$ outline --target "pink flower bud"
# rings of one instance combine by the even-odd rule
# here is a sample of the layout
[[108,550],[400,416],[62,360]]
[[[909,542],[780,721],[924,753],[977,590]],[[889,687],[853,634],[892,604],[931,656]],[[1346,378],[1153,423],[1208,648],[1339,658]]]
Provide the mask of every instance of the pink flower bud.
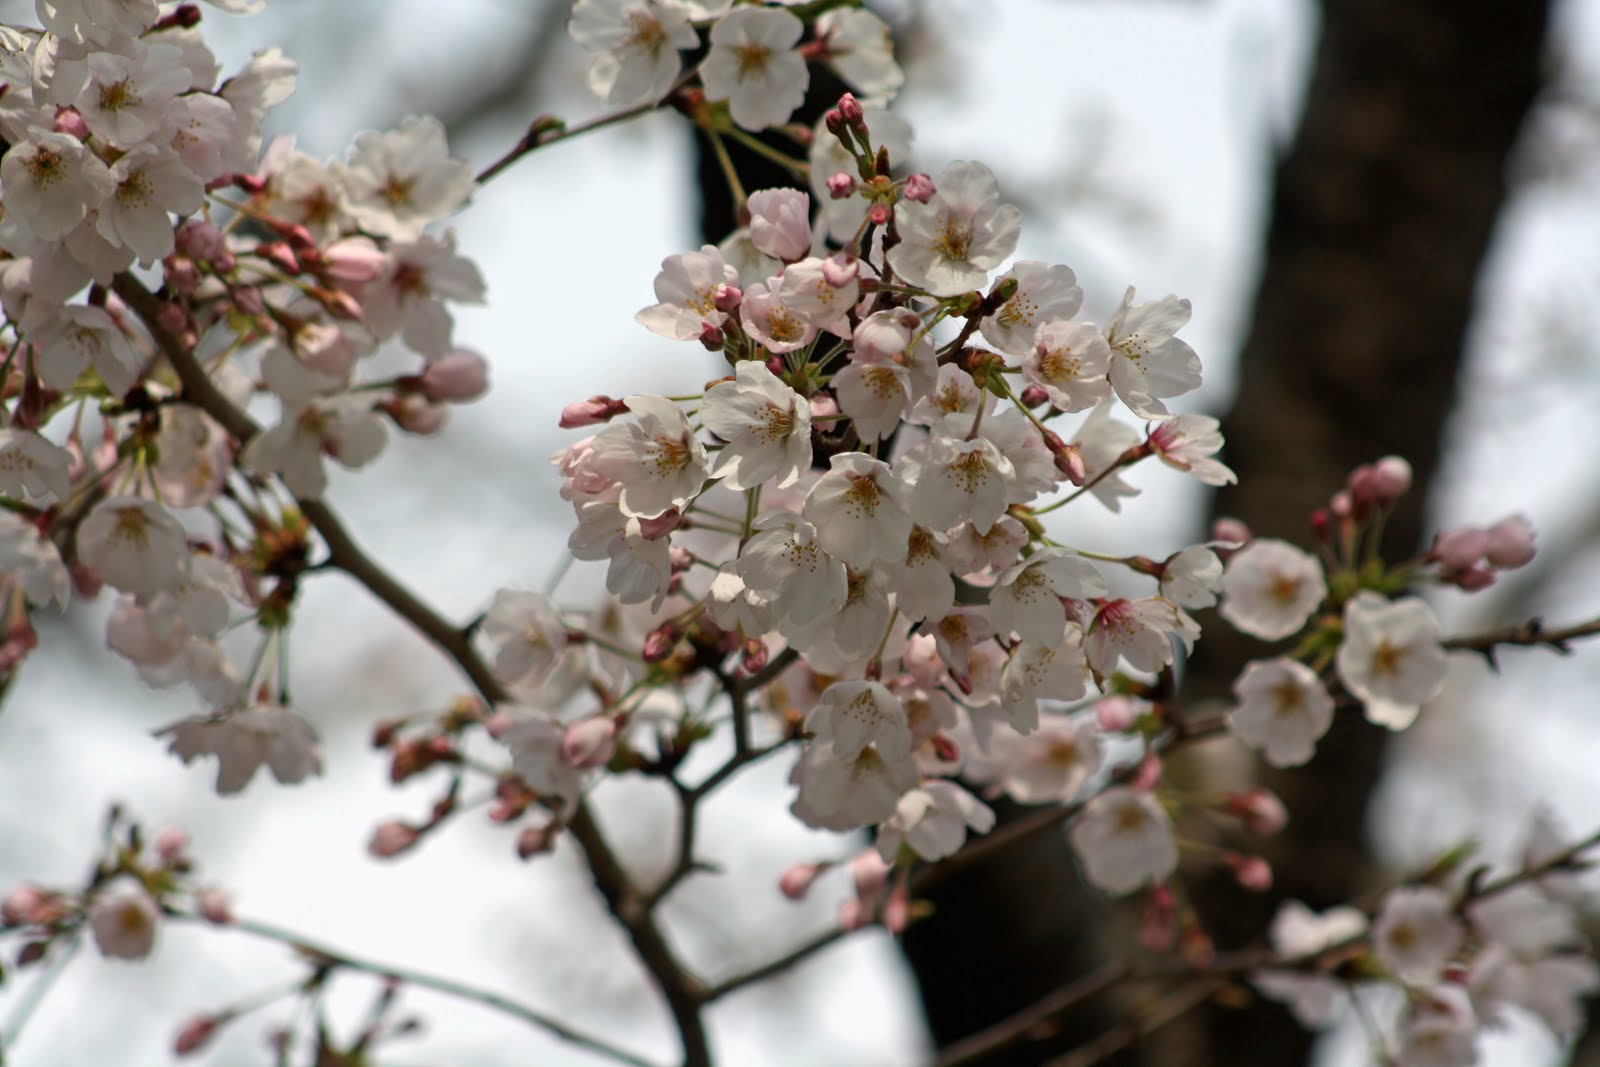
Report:
[[180,1029],[174,1040],[173,1050],[175,1055],[182,1057],[202,1050],[211,1040],[221,1025],[230,1018],[225,1014],[217,1015],[198,1015],[187,1021]]
[[1437,533],[1426,557],[1436,561],[1449,570],[1464,570],[1483,560],[1489,544],[1489,537],[1486,531],[1472,527],[1464,527]]
[[456,349],[430,362],[417,378],[426,397],[434,402],[468,402],[480,397],[488,390],[487,361],[476,352],[466,349]]
[[823,259],[822,272],[826,284],[836,289],[842,289],[857,281],[859,276],[860,264],[858,257],[842,252]]
[[887,224],[892,216],[892,206],[876,200],[869,209],[868,217],[874,225],[882,226]]
[[382,275],[388,267],[388,257],[369,238],[355,237],[335,242],[322,251],[324,267],[328,276],[335,281],[356,284],[373,281]]
[[1484,563],[1476,563],[1466,568],[1448,570],[1441,576],[1444,580],[1466,592],[1476,592],[1491,586],[1495,580],[1495,572]]
[[216,224],[200,219],[189,219],[179,226],[175,236],[175,246],[178,251],[199,261],[211,261],[228,252],[224,234]]
[[1248,831],[1263,836],[1271,836],[1281,831],[1288,822],[1287,811],[1282,802],[1274,793],[1264,788],[1258,788],[1229,794],[1224,803],[1224,810],[1242,819]]
[[431,435],[442,429],[448,419],[448,407],[428,401],[425,397],[414,394],[394,396],[378,406],[405,432],[417,435]]
[[937,191],[930,176],[924,173],[914,173],[906,178],[904,188],[904,195],[906,199],[921,203],[927,203]]
[[571,766],[583,770],[593,769],[606,765],[616,750],[617,724],[613,716],[603,715],[581,720],[568,725],[563,735],[561,750],[563,760]]
[[0,923],[7,927],[42,924],[48,899],[45,893],[37,887],[25,884],[15,888],[0,901]]
[[1123,696],[1113,696],[1095,703],[1095,711],[1097,722],[1103,731],[1114,733],[1126,732],[1133,729],[1143,709],[1142,705],[1134,699]]
[[1031,409],[1041,406],[1049,401],[1048,392],[1038,385],[1029,385],[1020,393],[1020,398],[1023,405]]
[[186,296],[192,296],[198,288],[203,277],[194,261],[184,256],[172,256],[165,261],[163,274],[166,285],[171,290]]
[[1308,520],[1314,537],[1321,542],[1327,542],[1330,538],[1332,530],[1332,516],[1328,508],[1320,507],[1312,511]]
[[642,658],[648,663],[657,663],[666,659],[671,653],[681,635],[675,626],[669,622],[662,625],[653,630],[646,636],[642,649]]
[[1160,781],[1163,771],[1163,764],[1159,757],[1152,752],[1146,754],[1129,784],[1132,789],[1141,792],[1147,792],[1154,788]]
[[516,843],[516,851],[519,858],[525,861],[533,856],[551,851],[560,830],[559,824],[552,822],[543,825],[524,828],[519,834]]
[[234,303],[240,311],[248,315],[261,315],[265,313],[266,303],[259,289],[253,286],[236,286],[229,292]]
[[1373,489],[1380,503],[1386,505],[1394,502],[1410,490],[1413,478],[1413,472],[1410,463],[1402,457],[1391,455],[1379,459],[1373,466]]
[[261,242],[255,249],[255,254],[267,260],[285,273],[292,276],[300,273],[300,262],[286,241]]
[[1265,892],[1271,888],[1273,881],[1272,871],[1270,866],[1262,857],[1229,852],[1223,857],[1240,886],[1254,892]]
[[723,330],[719,327],[710,323],[704,323],[701,329],[698,340],[706,350],[713,352],[720,352],[726,346],[726,336]]
[[832,199],[836,200],[851,197],[855,193],[857,186],[856,178],[845,171],[837,171],[827,179],[826,186]]
[[175,826],[165,826],[157,832],[152,845],[154,852],[162,864],[169,867],[177,866],[188,861],[187,851],[189,843],[188,835],[182,828]]
[[765,642],[761,638],[754,637],[744,640],[741,649],[741,668],[746,675],[753,675],[764,669],[769,660],[769,653]]
[[885,928],[892,934],[896,936],[903,934],[910,921],[910,903],[908,887],[902,881],[893,888],[883,909],[882,922]]
[[1211,535],[1213,540],[1231,547],[1239,547],[1251,540],[1252,534],[1247,525],[1239,519],[1230,517],[1221,517],[1212,524]]
[[682,516],[680,511],[675,507],[669,509],[658,516],[639,519],[640,531],[642,537],[646,540],[657,540],[668,535],[679,527],[682,521]]
[[960,760],[961,754],[960,748],[956,742],[942,731],[937,731],[930,739],[930,743],[937,758],[941,761],[947,763],[954,763]]
[[828,864],[795,864],[786,869],[781,875],[778,884],[780,892],[787,898],[794,901],[799,901],[805,898],[817,878],[828,868]]
[[742,291],[739,287],[725,283],[719,284],[713,295],[714,306],[721,312],[730,313],[737,310],[742,305]]
[[1334,517],[1340,519],[1349,519],[1355,514],[1355,505],[1352,497],[1348,490],[1340,490],[1331,497],[1329,503],[1329,510]]
[[850,898],[841,903],[839,921],[841,928],[847,931],[858,930],[868,925],[872,920],[871,909],[855,898]]
[[854,125],[864,121],[864,112],[860,103],[852,94],[847,92],[840,97],[837,107],[841,120],[847,124]]
[[389,820],[378,825],[368,842],[367,851],[372,857],[385,859],[396,857],[406,852],[416,845],[421,835],[417,829],[399,820]]
[[1081,453],[1077,447],[1067,443],[1053,431],[1046,430],[1043,434],[1044,443],[1053,455],[1055,468],[1074,486],[1083,486],[1088,478]]
[[857,896],[864,901],[876,900],[883,892],[886,886],[890,867],[882,858],[876,849],[869,848],[859,853],[849,861],[849,867]]
[[1500,569],[1514,569],[1529,563],[1535,556],[1535,532],[1529,520],[1520,514],[1514,514],[1498,521],[1487,529],[1485,554],[1489,563]]
[[622,401],[603,395],[595,395],[584,401],[573,402],[564,407],[559,422],[561,428],[573,428],[604,423],[616,415],[627,411],[626,405]]
[[216,925],[229,925],[234,921],[229,896],[223,889],[211,887],[200,891],[196,903],[200,915],[208,921]]
[[822,419],[838,414],[839,410],[837,402],[830,394],[818,393],[809,398],[809,406],[812,419]]
[[85,121],[82,116],[75,108],[67,107],[60,107],[57,111],[52,124],[53,131],[85,141],[90,135]]

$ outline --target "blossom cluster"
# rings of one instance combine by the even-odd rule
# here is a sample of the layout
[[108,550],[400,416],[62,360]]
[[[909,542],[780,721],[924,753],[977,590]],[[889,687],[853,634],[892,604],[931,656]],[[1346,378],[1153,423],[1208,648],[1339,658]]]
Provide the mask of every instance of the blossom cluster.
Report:
[[1580,933],[1581,897],[1574,875],[1557,861],[1564,849],[1551,822],[1537,817],[1513,874],[1487,882],[1487,867],[1466,884],[1440,884],[1449,872],[1439,871],[1436,880],[1396,887],[1385,894],[1372,916],[1346,905],[1318,914],[1296,900],[1283,904],[1270,928],[1272,948],[1283,965],[1255,971],[1251,980],[1262,993],[1284,1003],[1305,1026],[1321,1029],[1337,1020],[1353,997],[1396,1015],[1396,1039],[1387,1057],[1408,1067],[1462,1067],[1479,1062],[1478,1044],[1482,1031],[1503,1028],[1514,1014],[1527,1013],[1563,1041],[1579,1031],[1583,1017],[1582,999],[1600,990],[1600,973]]
[[[449,156],[438,120],[413,116],[391,132],[361,134],[344,160],[323,162],[296,151],[288,137],[262,148],[262,118],[294,90],[295,66],[275,50],[263,52],[226,80],[199,32],[200,11],[190,6],[60,0],[37,5],[44,31],[2,27],[0,288],[8,331],[5,426],[0,431],[0,528],[6,549],[0,563],[14,619],[2,658],[10,671],[35,643],[25,609],[112,587],[120,595],[107,624],[107,644],[154,686],[191,685],[210,713],[166,730],[179,757],[217,756],[220,792],[238,791],[263,764],[281,781],[296,782],[319,767],[314,730],[287,705],[268,653],[282,655],[299,573],[308,565],[305,526],[292,501],[318,498],[327,485],[326,460],[361,467],[383,450],[387,423],[413,434],[437,431],[450,403],[472,399],[485,388],[484,360],[453,345],[448,302],[481,302],[484,285],[476,267],[426,227],[464,204],[476,185],[469,165]],[[257,396],[272,398],[277,414],[264,430],[222,425],[198,403],[208,388],[242,411]],[[254,616],[261,630],[250,671],[239,672],[221,641],[226,631]],[[163,290],[158,302],[132,269],[157,271]],[[397,341],[423,360],[396,372]],[[216,6],[242,14],[261,5],[229,0]],[[171,349],[192,354],[190,368],[170,362]]]
[[[724,242],[666,256],[637,324],[724,372],[677,395],[597,395],[566,406],[560,424],[589,432],[551,457],[575,520],[570,555],[605,566],[611,605],[574,607],[548,592],[500,588],[477,619],[456,629],[391,590],[381,594],[454,658],[479,689],[443,710],[380,722],[373,735],[397,784],[444,769],[449,780],[424,821],[385,820],[368,843],[373,856],[399,857],[453,817],[468,774],[491,774],[490,819],[520,826],[515,851],[527,859],[582,831],[584,795],[608,772],[668,778],[685,806],[681,869],[649,897],[652,908],[694,864],[691,803],[751,760],[787,753],[792,814],[808,828],[875,835],[853,858],[796,862],[780,889],[797,897],[836,865],[853,874],[844,925],[911,922],[911,872],[950,857],[996,824],[993,800],[1060,807],[1087,881],[1113,895],[1140,893],[1142,947],[1208,963],[1215,953],[1181,892],[1180,856],[1224,867],[1248,890],[1269,890],[1273,871],[1247,842],[1283,828],[1284,806],[1259,787],[1201,799],[1166,780],[1164,758],[1188,740],[1226,734],[1280,768],[1307,763],[1341,708],[1391,730],[1406,729],[1444,686],[1448,646],[1420,585],[1477,590],[1533,558],[1533,530],[1522,517],[1442,533],[1415,559],[1386,563],[1381,531],[1412,476],[1398,456],[1360,467],[1313,517],[1312,551],[1222,520],[1207,541],[1148,556],[1086,548],[1072,508],[1120,509],[1141,463],[1214,487],[1232,483],[1218,420],[1169,407],[1202,385],[1201,358],[1182,337],[1192,307],[1177,295],[1088,300],[1069,265],[1017,258],[1023,217],[982,162],[914,169],[909,125],[887,107],[903,82],[885,23],[863,7],[698,0],[577,0],[568,30],[591,54],[589,87],[619,114],[671,105],[715,141],[766,133],[802,186],[746,190],[727,163],[741,227]],[[7,336],[0,376],[0,591],[8,608],[0,671],[13,671],[37,642],[29,612],[113,589],[105,641],[153,687],[190,686],[205,711],[158,731],[178,758],[216,758],[218,793],[243,791],[263,768],[288,785],[321,771],[316,728],[289,703],[288,640],[302,584],[328,564],[363,573],[324,501],[331,470],[369,465],[393,431],[427,435],[487,387],[485,360],[455,343],[451,306],[485,299],[484,278],[437,224],[467,203],[480,180],[427,116],[358,136],[342,158],[323,161],[261,134],[263,116],[294,89],[294,64],[270,50],[227,79],[199,34],[200,9],[145,0],[37,0],[43,30],[0,27],[0,298]],[[1478,1031],[1516,1006],[1566,1035],[1600,976],[1579,947],[1565,889],[1548,873],[1501,885],[1408,884],[1368,912],[1283,910],[1256,986],[1320,1026],[1359,977],[1404,992],[1399,1063],[1468,1063]],[[79,891],[21,888],[4,901],[0,922],[44,947],[86,928],[106,957],[149,955],[163,910],[227,921],[226,904],[194,885],[182,839],[168,834],[149,851],[132,831]],[[1222,623],[1281,650],[1244,667],[1227,712],[1206,723],[1183,708],[1177,678],[1211,608]],[[811,127],[793,121],[819,64],[854,88]],[[692,751],[720,746],[734,753],[701,787],[678,777]],[[1523,874],[1556,851],[1544,829]],[[181,1052],[205,1043],[214,1018],[179,1040]],[[245,669],[235,666],[245,623],[254,625]],[[211,0],[237,14],[259,2]]]

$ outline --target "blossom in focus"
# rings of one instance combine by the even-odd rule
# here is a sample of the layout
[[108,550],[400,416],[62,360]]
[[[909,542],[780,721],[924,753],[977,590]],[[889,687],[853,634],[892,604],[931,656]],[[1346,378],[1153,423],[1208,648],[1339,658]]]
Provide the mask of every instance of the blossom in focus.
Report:
[[938,296],[952,296],[985,286],[990,272],[1014,252],[1020,233],[1021,211],[1013,205],[999,203],[999,186],[990,170],[981,163],[957,161],[948,166],[937,181],[937,193],[925,204],[906,201],[896,206],[896,221],[901,240],[887,254],[889,266],[903,279]]
[[1440,625],[1432,610],[1420,598],[1407,597],[1392,601],[1365,591],[1347,602],[1344,613],[1344,637],[1335,661],[1339,680],[1364,703],[1369,721],[1397,730],[1410,726],[1420,708],[1443,688],[1448,657],[1440,643]]
[[1239,631],[1266,640],[1278,640],[1300,632],[1327,593],[1323,567],[1317,558],[1284,541],[1262,538],[1254,540],[1228,558],[1222,577],[1220,614]]

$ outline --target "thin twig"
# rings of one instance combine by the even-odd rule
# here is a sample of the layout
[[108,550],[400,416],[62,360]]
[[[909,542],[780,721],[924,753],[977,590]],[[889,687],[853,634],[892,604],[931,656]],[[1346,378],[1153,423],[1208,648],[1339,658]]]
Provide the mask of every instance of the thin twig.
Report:
[[1136,1018],[1107,1030],[1094,1040],[1048,1062],[1045,1067],[1091,1067],[1120,1051],[1131,1047],[1161,1028],[1202,1004],[1227,983],[1222,978],[1202,978],[1188,984],[1162,1000],[1151,1010]]
[[[576,1030],[554,1017],[495,992],[452,979],[368,960],[308,939],[297,933],[262,921],[236,918],[221,928],[238,930],[256,937],[281,943],[308,957],[348,970],[357,971],[478,1003],[545,1031],[573,1045],[635,1067],[657,1067],[653,1062],[605,1040]],[[173,917],[213,925],[198,916],[176,912]]]
[[1130,967],[1114,960],[1053,991],[1044,997],[1013,1014],[948,1046],[935,1061],[934,1067],[961,1067],[1020,1043],[1039,1027],[1079,1002],[1108,990],[1131,974]]

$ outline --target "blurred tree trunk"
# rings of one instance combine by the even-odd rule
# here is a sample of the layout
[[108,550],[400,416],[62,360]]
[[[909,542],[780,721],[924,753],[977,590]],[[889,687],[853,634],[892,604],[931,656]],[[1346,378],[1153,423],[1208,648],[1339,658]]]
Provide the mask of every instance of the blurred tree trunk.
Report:
[[[1540,86],[1540,62],[1548,15],[1546,2],[1329,0],[1299,137],[1280,168],[1251,334],[1241,354],[1239,396],[1224,423],[1228,460],[1240,483],[1216,496],[1216,513],[1241,517],[1257,535],[1304,538],[1309,512],[1341,485],[1350,468],[1392,452],[1412,462],[1417,485],[1388,526],[1386,549],[1393,556],[1417,548],[1445,420],[1450,411],[1479,271],[1506,193],[1509,157]],[[1291,810],[1291,827],[1268,851],[1276,874],[1275,899],[1293,897],[1324,908],[1367,888],[1372,871],[1364,834],[1368,800],[1380,770],[1386,735],[1355,714],[1343,714],[1307,768],[1264,776]],[[1155,1046],[1145,1062],[1164,1065],[1305,1062],[1311,1038],[1276,1004],[1241,1010],[1214,1009]],[[1272,908],[1214,877],[1205,886],[1197,905],[1222,945],[1237,944],[1263,928]],[[1194,695],[1220,697],[1259,644],[1209,628],[1187,683]]]

